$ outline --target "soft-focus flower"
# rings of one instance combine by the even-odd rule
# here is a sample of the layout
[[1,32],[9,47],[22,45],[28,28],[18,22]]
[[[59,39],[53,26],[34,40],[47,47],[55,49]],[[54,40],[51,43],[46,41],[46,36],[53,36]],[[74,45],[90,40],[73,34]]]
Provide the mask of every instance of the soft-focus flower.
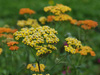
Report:
[[94,28],[99,25],[98,24],[98,23],[94,21],[90,20],[82,20],[78,21],[76,20],[72,20],[71,23],[77,25],[78,26],[82,26],[80,27],[86,30],[90,30],[88,29]]
[[68,45],[63,46],[65,47],[65,51],[70,52],[73,54],[74,54],[76,53],[76,49],[78,49],[82,47],[81,41],[80,41],[75,38],[73,38],[69,37],[65,39]]
[[68,46],[67,42],[64,42],[64,46]]
[[100,58],[96,61],[99,63],[100,63]]
[[[33,63],[35,64],[29,64],[27,65],[27,69],[31,69],[29,70],[37,72],[44,72],[45,66],[44,64],[39,64],[38,66],[38,63]],[[40,67],[40,71],[39,71],[39,67]]]
[[1,27],[0,30],[0,34],[3,33],[13,33],[17,31],[17,29],[5,28]]
[[56,21],[71,21],[72,19],[72,17],[66,14],[61,14],[59,15],[58,15],[53,18],[55,22]]
[[20,49],[19,48],[18,46],[10,46],[10,48],[9,49],[13,51],[16,50]]
[[92,55],[90,56],[95,56],[96,55],[94,51],[93,51],[91,47],[87,46],[82,46],[81,48],[76,50],[76,53],[80,53],[82,55],[87,55],[89,53]]
[[77,20],[75,19],[73,19],[69,22],[71,22],[71,24],[77,24]]
[[95,52],[94,51],[90,51],[91,56],[96,56]]
[[41,23],[41,24],[45,24],[46,20],[47,20],[46,17],[42,16],[44,17],[40,17],[39,20]]
[[0,49],[0,56],[2,52],[3,51],[1,47]]
[[61,73],[65,75],[66,73],[66,71],[64,71]]
[[15,37],[11,34],[0,34],[0,37],[11,38]]
[[47,22],[52,22],[53,21],[55,16],[51,15],[50,15],[48,16],[47,17]]
[[35,19],[28,18],[27,20],[18,20],[17,25],[21,27],[27,26],[31,26],[35,28],[40,27],[40,26],[37,20]]
[[28,8],[22,8],[23,9],[20,9],[19,13],[20,15],[27,14],[31,14],[29,15],[34,14],[35,14],[35,11]]
[[18,20],[17,25],[21,27],[25,27],[24,26],[26,22],[25,20]]
[[9,46],[11,46],[14,45],[19,43],[15,41],[11,41],[6,44]]
[[17,46],[15,46],[19,43],[15,41],[9,41],[11,42],[7,42],[7,46],[8,45],[10,50],[15,51],[13,50],[18,50],[20,48]]
[[48,6],[44,8],[45,13],[46,12],[50,11],[48,12],[51,12],[56,15],[59,15],[68,11],[71,11],[71,8],[67,6],[61,4],[57,4],[54,6]]
[[91,50],[92,52],[92,48],[91,48],[88,46],[82,46],[81,50],[76,52],[79,53],[82,55],[87,55],[87,52],[88,54]]

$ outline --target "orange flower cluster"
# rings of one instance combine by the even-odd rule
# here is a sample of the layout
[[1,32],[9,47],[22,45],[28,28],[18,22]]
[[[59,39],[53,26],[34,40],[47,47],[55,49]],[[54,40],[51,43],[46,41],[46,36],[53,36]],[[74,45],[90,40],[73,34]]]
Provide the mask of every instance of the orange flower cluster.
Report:
[[19,48],[18,46],[12,46],[19,43],[15,41],[11,41],[6,44],[10,47],[9,49],[13,51],[16,50],[20,49]]
[[6,28],[2,28],[1,26],[0,30],[0,34],[5,32],[6,33],[13,33],[17,31],[17,29]]
[[90,56],[95,56],[96,55],[94,51],[92,50],[93,49],[88,46],[84,46],[80,49],[82,50],[77,49],[76,52],[81,54],[82,55],[87,55],[89,53],[92,55]]
[[11,34],[0,34],[0,37],[12,38],[15,37]]
[[13,44],[18,44],[18,42],[14,41],[10,41],[12,42],[8,42],[7,45],[10,46],[15,45]]
[[86,30],[90,30],[88,29],[94,28],[99,25],[98,24],[98,23],[94,21],[90,20],[82,20],[78,21],[74,19],[72,21],[71,19],[71,24],[76,24],[78,26],[82,26],[80,27]]
[[72,24],[77,24],[77,20],[75,19],[73,19],[69,22]]
[[29,15],[34,14],[35,14],[35,11],[28,8],[22,8],[23,9],[20,9],[19,13],[20,15],[27,14],[31,14]]
[[[14,39],[13,38],[14,36],[10,33],[13,33],[17,31],[17,29],[14,29],[2,27],[0,29],[0,37],[5,37],[5,39],[1,41],[4,43],[6,43]],[[6,33],[8,34],[5,34]]]
[[51,15],[50,15],[48,16],[47,17],[47,22],[52,22],[53,21],[55,16]]
[[10,46],[10,48],[9,49],[13,51],[16,50],[20,49],[19,48],[18,46]]

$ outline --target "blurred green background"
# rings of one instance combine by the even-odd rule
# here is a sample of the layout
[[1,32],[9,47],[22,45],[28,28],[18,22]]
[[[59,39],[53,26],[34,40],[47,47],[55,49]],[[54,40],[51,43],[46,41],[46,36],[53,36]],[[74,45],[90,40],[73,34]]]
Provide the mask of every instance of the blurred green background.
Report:
[[[100,0],[54,0],[54,4],[58,3],[59,4],[63,4],[68,6],[72,8],[72,10],[73,11],[69,12],[69,15],[73,17],[75,19],[79,20],[83,20],[88,19],[93,20],[98,22],[99,26],[93,31],[92,32],[89,37],[91,37],[92,41],[91,40],[92,44],[92,48],[96,50],[93,50],[96,52],[97,56],[92,58],[93,62],[92,63],[90,62],[87,63],[93,65],[92,68],[89,68],[89,73],[90,71],[94,73],[93,74],[91,73],[88,75],[94,75],[95,73],[99,75],[100,74],[99,70],[100,72],[100,62],[98,65],[97,60],[100,59],[100,20],[99,22],[100,18]],[[15,27],[16,27],[17,20],[19,19],[23,19],[23,17],[19,15],[19,10],[22,8],[28,8],[32,9],[36,11],[36,13],[33,18],[36,18],[37,19],[42,16],[47,16],[48,14],[43,11],[43,9],[44,7],[50,5],[48,4],[49,0],[0,0],[0,27],[1,27],[6,24],[10,25],[12,28]],[[86,71],[88,72],[88,68]]]
[[[9,24],[11,25],[15,25],[16,19],[19,19],[19,13],[18,13],[21,8],[30,8],[36,11],[37,13],[35,17],[37,18],[43,15],[45,15],[45,12],[44,14],[43,9],[44,7],[49,5],[48,2],[50,0],[0,0],[0,25]],[[72,8],[72,12],[68,13],[72,16],[73,16],[73,18],[80,20],[89,19],[94,20],[98,22],[99,22],[100,25],[99,19],[100,21],[100,0],[54,0],[55,5],[57,3],[67,5]]]

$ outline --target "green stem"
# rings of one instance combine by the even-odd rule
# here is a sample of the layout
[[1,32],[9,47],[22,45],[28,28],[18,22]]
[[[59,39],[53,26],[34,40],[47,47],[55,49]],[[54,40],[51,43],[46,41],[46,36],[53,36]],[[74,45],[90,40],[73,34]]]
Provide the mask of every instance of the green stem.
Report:
[[26,48],[27,52],[26,50],[27,54],[27,58],[26,63],[28,65],[30,60],[29,59],[29,52]]
[[78,35],[80,41],[80,28],[78,26]]
[[32,51],[34,58],[35,56],[36,61],[38,64],[39,69],[39,73],[41,73],[40,66],[39,60],[37,59],[32,50],[32,49],[30,50]]
[[[76,66],[77,68],[79,65],[79,63],[81,59],[82,55],[80,55],[77,63]],[[80,75],[77,73],[79,73],[76,67],[76,75]]]
[[39,61],[37,61],[39,69],[39,73],[41,73],[40,66],[40,65]]
[[87,41],[86,43],[87,38],[86,40],[87,36],[86,38],[87,35],[85,29],[84,32],[84,42],[86,45]]
[[8,71],[7,68],[7,50],[6,46],[4,46],[5,50],[5,62],[6,70],[6,74],[8,74],[7,71]]
[[13,72],[13,52],[11,52],[12,56],[12,65],[11,63],[12,67],[12,75],[14,75]]

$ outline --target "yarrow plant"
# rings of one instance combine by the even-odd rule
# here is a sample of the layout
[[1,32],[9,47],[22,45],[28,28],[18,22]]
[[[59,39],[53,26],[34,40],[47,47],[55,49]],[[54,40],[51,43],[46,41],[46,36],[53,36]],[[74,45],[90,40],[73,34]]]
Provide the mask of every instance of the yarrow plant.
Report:
[[[2,53],[3,52],[6,59],[9,57],[6,53],[8,52],[12,57],[11,56],[12,68],[11,75],[15,75],[20,73],[23,70],[25,70],[25,75],[27,74],[32,75],[57,75],[63,74],[59,72],[64,72],[62,73],[67,75],[72,74],[77,75],[81,75],[81,73],[80,71],[83,65],[82,64],[85,60],[83,59],[90,57],[88,56],[89,54],[92,56],[96,56],[95,49],[93,49],[89,46],[88,41],[86,37],[88,35],[83,35],[83,34],[80,29],[77,34],[76,30],[75,33],[76,35],[70,33],[75,29],[73,29],[73,25],[75,26],[79,29],[77,26],[78,26],[85,30],[84,30],[87,34],[87,30],[89,30],[98,26],[98,23],[92,20],[77,20],[67,14],[73,9],[65,5],[61,4],[57,4],[53,6],[54,2],[53,0],[49,0],[49,2],[50,6],[48,6],[44,7],[44,11],[47,13],[48,11],[50,14],[46,16],[42,16],[37,19],[32,18],[32,14],[33,14],[37,13],[35,11],[30,9],[31,8],[24,8],[20,9],[19,13],[20,15],[24,15],[24,19],[18,20],[17,23],[18,30],[16,29],[12,29],[7,26],[7,28],[5,27],[1,27],[0,30],[0,38],[6,38],[6,40],[1,40],[7,44],[1,44],[0,45],[0,57]],[[17,69],[21,68],[20,69],[20,70],[14,72],[13,70],[13,66],[16,64],[14,60],[13,55],[16,56],[18,53],[22,53],[18,55],[20,55],[24,57],[24,59],[21,58],[21,60],[26,60],[23,62],[17,62],[21,64],[20,67],[16,68]],[[16,57],[16,61],[20,59],[20,57]],[[53,68],[57,67],[57,72],[56,70],[55,72],[56,68],[53,72]],[[6,49],[2,49],[7,45],[8,45],[8,47],[6,47]],[[18,50],[21,46],[22,50]],[[9,75],[10,72],[9,72],[5,74],[8,75]],[[66,30],[70,31],[67,33],[66,33],[67,31]],[[69,29],[70,26],[72,30]],[[71,36],[68,35],[69,32]],[[7,48],[9,47],[9,50],[7,50]],[[63,43],[63,42],[65,42],[64,46]],[[1,46],[5,45],[2,48]],[[14,40],[18,40],[18,42],[16,41]],[[8,67],[6,70],[8,71]],[[7,61],[4,62],[8,62],[8,59]],[[20,51],[22,52],[17,52]],[[70,65],[70,69],[69,67]]]
[[[27,69],[30,69],[32,71],[39,72],[39,68],[38,63],[33,63],[35,64],[29,64],[27,65]],[[39,64],[40,66],[40,71],[43,72],[44,72],[45,66],[44,64]]]
[[45,24],[46,20],[47,20],[46,17],[40,17],[39,20],[41,23],[41,24]]
[[36,28],[40,26],[40,25],[36,19],[27,18],[29,19],[25,20],[18,20],[17,25],[21,27],[30,26]]
[[51,15],[50,15],[48,16],[47,17],[47,22],[52,22],[53,21],[55,16]]
[[13,34],[16,36],[15,39],[18,40],[21,38],[23,38],[22,42],[25,44],[35,48],[37,51],[36,55],[38,56],[44,54],[53,52],[51,51],[53,50],[57,50],[57,48],[53,45],[51,44],[59,42],[59,38],[54,34],[57,34],[57,30],[56,32],[55,29],[51,28],[48,26],[42,26],[44,27],[39,27],[35,29],[36,28],[22,28],[21,31],[18,31]]
[[20,49],[19,48],[19,47],[15,45],[19,43],[15,41],[11,41],[6,44],[10,47],[9,49],[13,51],[16,50]]
[[98,23],[94,21],[90,20],[82,20],[78,21],[74,19],[74,20],[71,21],[71,25],[72,24],[79,26],[85,30],[89,30],[98,26]]
[[82,46],[81,41],[78,41],[78,40],[74,38],[69,37],[65,39],[67,43],[68,44],[63,47],[65,47],[65,51],[70,52],[73,54],[74,54],[76,53],[76,49],[80,49]]
[[[61,22],[62,20],[62,23],[66,21],[68,21],[72,24],[79,26],[84,29],[87,30],[92,29],[90,28],[94,28],[98,25],[97,22],[90,20],[80,20],[78,21],[74,19],[70,16],[67,14],[65,13],[71,11],[71,8],[62,4],[57,4],[54,6],[50,6],[44,7],[44,11],[46,12],[50,12],[51,14],[46,17],[45,16],[41,16],[38,20],[34,19],[27,18],[29,19],[25,20],[19,20],[17,23],[18,26],[25,27],[20,30],[21,31],[16,31],[14,34],[16,40],[17,40],[21,39],[23,43],[31,47],[32,47],[32,49],[36,52],[36,56],[39,56],[40,57],[50,53],[52,53],[53,50],[57,50],[57,47],[54,45],[57,44],[59,42],[59,38],[56,36],[57,32],[54,28],[51,28],[48,26],[41,26],[42,23],[44,25],[47,23],[54,22],[51,24],[54,24],[58,22]],[[91,47],[87,46],[84,46],[82,43],[82,42],[75,38],[69,37],[65,39],[66,43],[66,45],[64,47],[66,52],[70,54],[70,55],[73,54],[73,55],[80,54],[81,56],[83,55],[87,55],[89,53],[92,55],[90,56],[94,56],[96,55],[94,51],[93,51]],[[45,67],[44,64],[40,64],[38,59],[35,57],[36,59],[36,63],[33,64],[29,64],[27,65],[27,69],[29,69],[34,72],[36,72],[36,74],[32,74],[35,75],[41,75],[43,74],[39,74],[40,72],[44,72]],[[48,74],[47,74],[45,75],[50,75]],[[77,66],[79,65],[78,63]],[[76,72],[77,74],[77,69]],[[39,24],[40,22],[41,24]],[[38,71],[39,73],[37,73]]]
[[0,48],[0,56],[3,51],[2,48]]
[[[12,34],[17,31],[17,29],[12,29],[8,27],[7,29],[6,27],[2,27],[0,28],[0,38],[4,38],[2,40],[3,43],[6,43],[11,41],[14,40],[14,36]],[[5,38],[5,39],[4,39]]]
[[30,14],[35,14],[35,11],[28,8],[24,8],[20,9],[19,14],[21,15],[28,14],[32,15]]
[[71,10],[71,8],[67,6],[60,4],[56,4],[56,6],[50,6],[44,7],[44,11],[46,12],[50,12],[54,14],[54,17],[52,17],[54,21],[71,21],[72,19],[73,18],[64,12],[72,11]]
[[67,6],[65,6],[61,4],[56,4],[56,6],[48,6],[44,8],[45,13],[46,12],[50,11],[48,12],[51,12],[56,15],[59,15],[66,12],[71,11],[71,8]]
[[[42,64],[35,63],[33,64],[29,64],[27,65],[27,69],[31,70],[31,71],[39,73],[37,72],[44,72],[45,66],[46,65]],[[44,75],[42,74],[31,74],[34,75]],[[49,75],[51,74],[47,74],[45,75]]]
[[89,54],[90,52],[91,56],[95,56],[96,55],[94,51],[93,51],[91,47],[87,46],[83,46],[81,43],[81,41],[78,41],[78,40],[74,38],[69,37],[65,39],[67,43],[68,44],[63,47],[65,47],[65,51],[69,52],[73,54],[78,53],[82,55],[87,55],[88,52]]

